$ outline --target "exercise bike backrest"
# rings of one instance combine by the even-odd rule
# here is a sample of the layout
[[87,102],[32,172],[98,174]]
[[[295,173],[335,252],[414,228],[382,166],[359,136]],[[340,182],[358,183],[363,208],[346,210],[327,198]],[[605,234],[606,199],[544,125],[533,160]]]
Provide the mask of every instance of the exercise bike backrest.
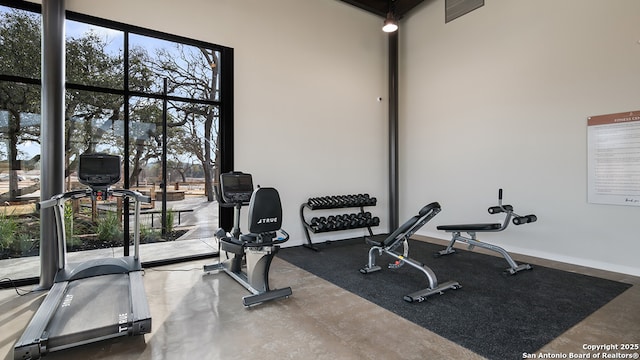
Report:
[[281,203],[278,191],[274,188],[264,187],[255,190],[250,200],[248,215],[249,231],[257,234],[276,231],[280,229],[282,224],[282,210]]
[[[278,192],[275,188],[266,187],[262,188],[258,187],[253,193],[249,205],[248,216],[249,234],[240,235],[240,239],[243,243],[243,247],[259,247],[279,245],[289,240],[289,234],[281,228],[282,222],[282,208],[280,198]],[[278,231],[282,235],[278,237]]]

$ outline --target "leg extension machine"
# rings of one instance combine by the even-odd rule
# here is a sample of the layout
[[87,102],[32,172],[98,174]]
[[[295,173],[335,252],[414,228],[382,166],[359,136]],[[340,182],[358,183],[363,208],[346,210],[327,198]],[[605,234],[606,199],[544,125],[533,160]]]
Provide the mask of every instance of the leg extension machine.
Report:
[[[366,274],[381,270],[381,266],[375,265],[375,256],[384,253],[389,255],[396,259],[395,263],[389,264],[388,267],[392,269],[396,269],[406,264],[419,270],[427,277],[429,283],[429,287],[404,296],[404,300],[408,302],[422,302],[428,297],[435,294],[442,294],[445,290],[452,289],[457,289],[461,287],[460,283],[453,281],[449,281],[442,284],[438,284],[437,278],[433,270],[421,263],[408,257],[408,239],[432,218],[440,212],[441,208],[437,201],[422,208],[417,215],[411,218],[385,239],[380,242],[370,238],[366,238],[367,244],[372,245],[368,258],[368,263],[364,268],[360,269],[361,273]],[[402,254],[395,251],[400,245],[404,245]]]
[[[497,252],[509,263],[509,267],[504,272],[513,275],[520,271],[532,269],[532,266],[528,264],[517,264],[512,258],[506,250],[498,246],[481,242],[476,239],[476,232],[498,232],[506,229],[512,219],[515,226],[537,221],[536,215],[530,214],[531,215],[520,216],[513,211],[513,205],[502,205],[502,189],[499,189],[498,202],[498,206],[493,206],[488,208],[489,214],[506,213],[505,219],[503,223],[485,223],[437,226],[437,229],[452,233],[452,239],[446,249],[435,254],[436,257],[455,253],[453,247],[456,241],[460,241],[469,245],[468,247],[470,251],[476,246],[489,250]],[[463,231],[467,233],[469,237],[462,236]]]

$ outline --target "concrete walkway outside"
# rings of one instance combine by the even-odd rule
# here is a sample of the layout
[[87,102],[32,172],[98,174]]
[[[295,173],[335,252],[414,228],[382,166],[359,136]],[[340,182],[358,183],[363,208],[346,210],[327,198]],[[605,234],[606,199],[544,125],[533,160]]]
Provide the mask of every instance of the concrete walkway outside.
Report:
[[[156,261],[212,253],[219,249],[214,234],[218,227],[218,202],[208,202],[204,196],[193,197],[189,196],[183,200],[168,202],[167,208],[176,210],[193,209],[193,212],[186,212],[181,215],[181,224],[175,227],[189,230],[185,234],[175,241],[142,244],[140,248],[140,255],[143,262]],[[0,260],[0,279],[8,278],[13,280],[25,278],[38,277],[40,273],[40,256],[31,256],[20,258]],[[121,247],[113,248],[71,252],[67,254],[67,262],[74,263],[98,258],[122,256],[123,252]],[[156,202],[156,208],[161,210],[161,202]],[[129,252],[133,255],[133,246]]]

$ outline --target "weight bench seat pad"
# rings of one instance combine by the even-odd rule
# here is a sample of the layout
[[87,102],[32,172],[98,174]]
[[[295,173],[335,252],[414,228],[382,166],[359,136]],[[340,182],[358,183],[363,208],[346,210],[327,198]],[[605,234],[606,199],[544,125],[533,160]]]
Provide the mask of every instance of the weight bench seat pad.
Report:
[[424,216],[428,215],[437,209],[439,212],[440,206],[438,202],[434,202],[425,206],[420,210],[418,214],[412,217],[399,227],[382,241],[378,241],[369,237],[365,238],[366,243],[370,245],[388,247],[395,243],[397,241],[401,240],[402,238],[397,239],[399,235],[407,232],[413,229],[413,228]]
[[437,226],[437,229],[440,230],[452,232],[457,231],[491,231],[499,229],[503,226],[499,223],[479,223],[477,224],[471,224],[449,225],[443,225]]

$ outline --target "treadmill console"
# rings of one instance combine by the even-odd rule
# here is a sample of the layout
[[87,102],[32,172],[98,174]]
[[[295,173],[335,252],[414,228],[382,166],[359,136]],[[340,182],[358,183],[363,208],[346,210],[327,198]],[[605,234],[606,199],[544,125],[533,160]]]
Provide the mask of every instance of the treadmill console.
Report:
[[92,154],[84,154],[80,155],[78,175],[79,182],[92,188],[101,188],[105,189],[112,185],[116,184],[121,179],[120,162],[120,156],[101,153],[94,153]]
[[228,173],[224,173],[220,175],[220,186],[223,200],[228,203],[247,203],[250,201],[253,190],[252,176],[250,174],[239,172],[232,172]]

